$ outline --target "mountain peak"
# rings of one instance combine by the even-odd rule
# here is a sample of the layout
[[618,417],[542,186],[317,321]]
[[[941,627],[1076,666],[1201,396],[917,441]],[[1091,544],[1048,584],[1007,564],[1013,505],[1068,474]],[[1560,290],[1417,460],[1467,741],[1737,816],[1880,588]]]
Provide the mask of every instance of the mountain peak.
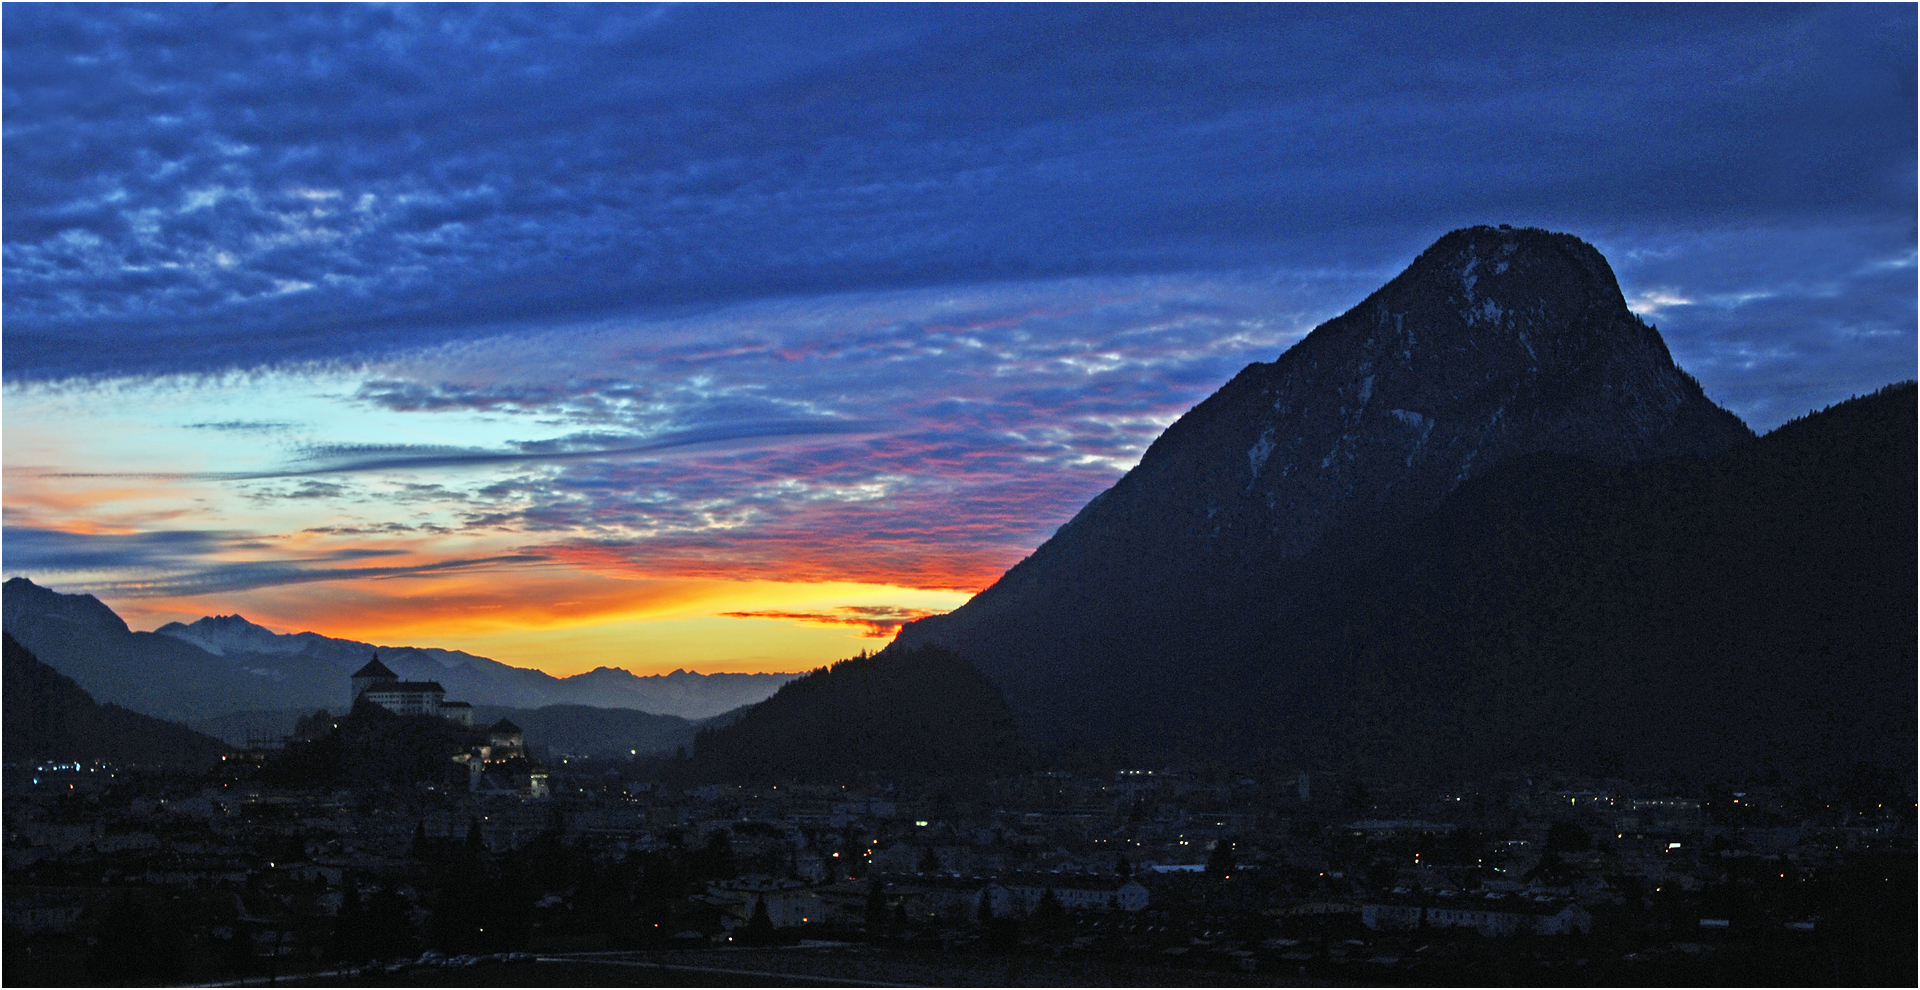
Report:
[[1350,311],[1322,325],[1272,363],[1253,365],[1169,428],[1096,511],[1125,513],[1128,491],[1158,490],[1174,497],[1191,548],[1266,559],[1295,557],[1316,547],[1334,529],[1435,502],[1460,483],[1508,457],[1550,450],[1611,464],[1657,457],[1710,455],[1753,438],[1744,424],[1706,399],[1696,382],[1675,366],[1659,334],[1628,311],[1610,267],[1596,249],[1570,234],[1474,226],[1447,234],[1420,255],[1407,269]]
[[260,653],[288,654],[301,652],[305,645],[292,637],[283,637],[266,628],[253,623],[237,613],[225,616],[205,616],[190,624],[171,622],[157,628],[156,633],[191,643],[217,656],[224,655],[229,650]]
[[900,643],[949,645],[981,666],[1025,720],[1066,696],[1068,660],[1094,651],[1046,630],[1063,610],[1084,616],[1089,637],[1118,637],[1110,652],[1125,651],[1189,620],[1178,609],[1207,609],[1223,627],[1242,621],[1222,611],[1247,596],[1246,587],[1296,588],[1313,580],[1301,569],[1312,556],[1365,557],[1469,480],[1512,458],[1547,452],[1610,465],[1657,458],[1710,456],[1753,440],[1745,424],[1707,399],[1696,382],[1677,367],[1657,332],[1628,311],[1611,268],[1599,251],[1575,236],[1541,230],[1482,226],[1450,231],[1353,309],[1319,326],[1273,362],[1252,364],[1164,431],[1135,468],[993,586],[955,612],[906,626]]

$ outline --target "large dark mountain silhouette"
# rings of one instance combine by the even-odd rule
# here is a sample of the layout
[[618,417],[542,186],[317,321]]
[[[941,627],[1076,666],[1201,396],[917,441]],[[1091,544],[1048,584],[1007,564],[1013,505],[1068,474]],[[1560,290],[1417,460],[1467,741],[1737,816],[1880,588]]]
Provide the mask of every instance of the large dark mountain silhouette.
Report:
[[1468,481],[1513,458],[1548,452],[1612,465],[1653,458],[1710,456],[1751,441],[1747,427],[1705,398],[1696,382],[1675,366],[1658,333],[1629,312],[1606,259],[1578,238],[1536,230],[1478,227],[1449,233],[1357,308],[1319,327],[1273,363],[1255,363],[1175,423],[1152,445],[1137,466],[1001,580],[957,611],[907,626],[901,644],[941,644],[965,656],[1002,690],[1024,729],[1043,747],[1110,738],[1116,718],[1154,726],[1183,701],[1216,685],[1233,695],[1245,686],[1219,683],[1223,652],[1240,653],[1286,631],[1332,577],[1390,548],[1394,536]]
[[1173,760],[1443,770],[1550,764],[1607,772],[1674,769],[1733,774],[1843,772],[1853,762],[1912,765],[1914,748],[1915,396],[1910,383],[1812,415],[1758,440],[1676,366],[1656,331],[1629,312],[1605,259],[1576,237],[1483,226],[1448,234],[1354,310],[1323,325],[1273,363],[1252,365],[1168,429],[1136,467],[994,585],[954,613],[910,624],[879,660],[910,665],[919,646],[939,645],[968,660],[1000,691],[1026,739],[1050,759],[1094,763]]

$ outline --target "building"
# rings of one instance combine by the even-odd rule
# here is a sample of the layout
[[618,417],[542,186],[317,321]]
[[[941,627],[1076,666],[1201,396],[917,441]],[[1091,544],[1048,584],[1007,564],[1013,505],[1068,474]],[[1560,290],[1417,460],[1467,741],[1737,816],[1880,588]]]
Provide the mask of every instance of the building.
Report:
[[1098,877],[1069,875],[1054,877],[1023,875],[1006,882],[1004,886],[1025,913],[1032,914],[1050,889],[1061,906],[1068,909],[1135,912],[1145,909],[1150,898],[1147,888],[1134,879],[1121,882]]
[[417,682],[392,680],[377,682],[360,695],[367,700],[397,714],[440,716],[445,690],[437,681]]
[[405,681],[379,660],[376,654],[368,663],[351,676],[351,695],[348,711],[362,699],[398,714],[446,717],[470,727],[472,723],[472,706],[463,702],[445,702],[445,688],[435,681]]
[[1484,936],[1499,937],[1526,934],[1552,935],[1591,932],[1592,915],[1577,904],[1561,900],[1514,898],[1495,896],[1433,900],[1417,896],[1394,897],[1362,904],[1361,921],[1367,928],[1378,930],[1412,930],[1424,925],[1433,928],[1472,928]]
[[351,677],[351,692],[347,708],[350,712],[358,700],[369,688],[378,683],[399,681],[399,676],[379,661],[376,654],[371,660]]
[[507,719],[503,718],[488,728],[490,753],[485,757],[490,761],[505,759],[516,756],[524,756],[524,734],[522,729]]

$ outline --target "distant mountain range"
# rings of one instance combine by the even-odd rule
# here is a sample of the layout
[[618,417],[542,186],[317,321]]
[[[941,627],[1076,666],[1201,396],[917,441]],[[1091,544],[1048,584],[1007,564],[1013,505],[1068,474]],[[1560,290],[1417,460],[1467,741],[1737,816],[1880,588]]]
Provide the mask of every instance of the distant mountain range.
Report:
[[[1322,325],[1274,362],[1252,365],[1168,428],[1136,467],[989,589],[952,613],[909,624],[876,663],[913,666],[929,644],[966,658],[1002,696],[1023,737],[1050,760],[1106,765],[1168,761],[1455,771],[1549,764],[1613,772],[1684,768],[1728,774],[1819,773],[1857,762],[1912,764],[1915,750],[1916,395],[1910,382],[1808,417],[1758,439],[1676,366],[1657,332],[1629,311],[1605,258],[1578,238],[1544,231],[1481,227],[1449,233],[1355,309]],[[853,709],[823,683],[805,711],[796,692],[786,720],[799,725]],[[938,699],[870,715],[906,725],[931,720]]]
[[102,705],[74,682],[39,660],[10,635],[4,635],[4,677],[0,684],[0,696],[4,697],[4,746],[9,762],[106,760],[110,762],[155,765],[212,765],[227,748],[220,740],[190,730],[185,726],[157,719],[114,705]]
[[112,610],[92,596],[62,594],[17,577],[0,587],[5,629],[34,653],[98,697],[135,710],[175,720],[208,719],[240,712],[343,710],[348,703],[348,677],[374,654],[404,679],[437,681],[447,689],[447,698],[482,706],[535,709],[558,704],[621,708],[691,720],[707,719],[764,699],[797,674],[700,674],[683,671],[643,677],[608,666],[563,678],[456,651],[410,647],[382,647],[310,633],[276,634],[237,615],[202,618],[191,624],[171,623],[153,632],[133,632]]

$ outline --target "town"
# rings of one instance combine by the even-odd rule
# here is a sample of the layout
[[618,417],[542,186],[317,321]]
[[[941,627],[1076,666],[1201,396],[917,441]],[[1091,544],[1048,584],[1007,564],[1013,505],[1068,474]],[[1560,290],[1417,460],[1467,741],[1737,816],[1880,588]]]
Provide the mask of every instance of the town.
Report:
[[[202,982],[253,977],[359,979],[433,968],[619,958],[683,967],[894,983],[1205,984],[1685,983],[1728,978],[1853,983],[1899,982],[1912,972],[1914,808],[1909,783],[1860,774],[1836,795],[1779,785],[1699,790],[1542,773],[1424,784],[1310,771],[1268,777],[1200,767],[897,781],[692,783],[675,777],[684,755],[554,753],[507,723],[474,732],[434,689],[397,680],[375,661],[356,676],[351,716],[308,719],[280,745],[232,753],[210,773],[100,764],[8,765],[5,772],[5,967],[9,984]],[[416,741],[434,722],[473,745],[420,762],[345,761],[361,780],[317,772],[314,751],[355,732]]]

